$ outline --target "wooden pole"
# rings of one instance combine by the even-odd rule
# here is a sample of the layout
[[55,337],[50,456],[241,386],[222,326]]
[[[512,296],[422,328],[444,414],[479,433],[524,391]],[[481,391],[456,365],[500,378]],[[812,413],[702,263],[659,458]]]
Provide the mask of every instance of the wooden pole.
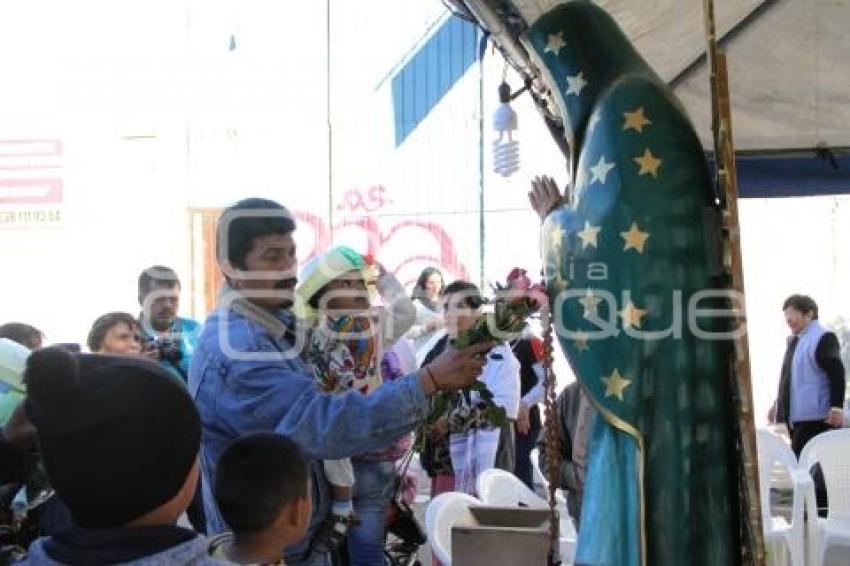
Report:
[[739,304],[735,306],[735,327],[741,331],[735,341],[734,382],[738,404],[735,410],[738,416],[739,438],[742,463],[739,473],[742,519],[742,559],[745,564],[764,566],[765,558],[762,518],[759,491],[760,487],[752,394],[752,382],[746,326],[746,316],[739,219],[737,203],[738,193],[734,149],[732,135],[731,107],[725,54],[718,49],[715,32],[713,0],[704,0],[704,4],[712,102],[712,121],[718,190],[723,208],[724,241],[723,252],[723,265],[731,279],[731,287],[737,297]]

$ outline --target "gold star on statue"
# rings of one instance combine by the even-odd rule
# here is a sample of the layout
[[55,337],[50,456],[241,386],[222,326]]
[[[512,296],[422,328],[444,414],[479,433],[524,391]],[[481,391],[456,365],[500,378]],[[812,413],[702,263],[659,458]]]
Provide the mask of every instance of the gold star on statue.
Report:
[[589,350],[588,341],[588,334],[582,331],[575,332],[574,345],[576,349],[579,353]]
[[583,72],[579,72],[577,75],[571,76],[567,76],[568,87],[565,95],[568,96],[572,94],[579,96],[584,87],[588,84],[583,76]]
[[624,121],[623,130],[633,129],[640,133],[642,133],[643,126],[651,125],[652,123],[644,114],[644,107],[640,107],[631,112],[624,112]]
[[596,165],[590,168],[591,174],[592,174],[591,183],[598,181],[603,184],[605,184],[607,178],[607,174],[615,167],[615,163],[611,162],[606,162],[604,155],[601,155]]
[[652,153],[648,147],[642,156],[633,158],[634,161],[640,166],[639,175],[651,174],[654,178],[658,178],[658,168],[662,165],[663,160],[656,158]]
[[641,327],[642,318],[645,317],[648,311],[644,309],[637,308],[631,300],[619,313],[618,313],[622,320],[624,328],[632,327],[637,328]]
[[631,384],[631,380],[625,379],[619,372],[617,368],[615,368],[610,376],[606,377],[601,377],[601,381],[605,384],[605,397],[616,396],[621,401],[623,401],[623,391]]
[[625,232],[621,232],[620,235],[625,241],[625,245],[623,251],[626,251],[630,249],[634,249],[641,255],[643,252],[646,241],[650,236],[649,233],[640,231],[636,223],[632,223],[630,229]]
[[602,228],[598,226],[591,226],[588,220],[587,222],[586,220],[584,229],[576,234],[582,240],[582,249],[585,249],[589,246],[597,247],[597,239],[598,235]]
[[547,44],[544,50],[544,54],[549,52],[554,53],[557,58],[560,50],[567,45],[564,39],[564,33],[563,31],[556,34],[549,34],[547,38]]
[[586,295],[578,300],[584,310],[584,318],[589,318],[591,312],[594,316],[598,316],[598,307],[602,300],[594,295],[590,289],[588,289]]

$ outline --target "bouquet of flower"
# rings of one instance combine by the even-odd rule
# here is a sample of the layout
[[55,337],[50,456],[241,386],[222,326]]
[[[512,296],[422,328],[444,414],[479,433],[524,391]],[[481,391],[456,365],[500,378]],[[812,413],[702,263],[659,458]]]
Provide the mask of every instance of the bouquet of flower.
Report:
[[[459,349],[472,345],[489,342],[495,344],[517,337],[524,329],[528,319],[539,311],[548,301],[544,288],[538,284],[533,284],[526,274],[525,270],[515,269],[510,274],[506,285],[496,284],[494,287],[493,312],[480,317],[469,330],[460,333],[452,342],[452,346]],[[477,393],[478,401],[477,405],[478,415],[470,414],[468,426],[478,426],[485,425],[500,427],[507,421],[505,409],[493,403],[493,395],[482,381],[476,380],[472,385],[459,391],[437,393],[434,400],[433,409],[426,420],[426,424],[432,424],[451,410],[460,395],[473,392]],[[454,428],[466,428],[463,423],[452,422]]]
[[453,343],[456,348],[461,349],[471,345],[487,342],[499,342],[516,337],[525,327],[528,319],[539,311],[548,300],[545,290],[541,284],[533,284],[526,274],[525,270],[514,269],[509,276],[507,285],[494,284],[495,297],[493,301],[494,312],[478,319],[470,330],[461,333]]

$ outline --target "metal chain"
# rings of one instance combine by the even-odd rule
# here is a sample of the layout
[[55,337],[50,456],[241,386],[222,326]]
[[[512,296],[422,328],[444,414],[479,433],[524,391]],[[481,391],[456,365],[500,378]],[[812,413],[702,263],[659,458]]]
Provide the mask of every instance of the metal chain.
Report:
[[550,544],[549,561],[550,565],[560,564],[559,547],[559,520],[555,496],[559,481],[560,460],[561,458],[557,430],[559,416],[557,409],[555,390],[556,377],[552,369],[553,357],[553,334],[551,320],[550,306],[546,305],[541,311],[541,323],[543,331],[544,358],[542,362],[544,373],[544,381],[545,447],[547,459],[547,468],[544,472],[548,481],[548,500],[550,512]]

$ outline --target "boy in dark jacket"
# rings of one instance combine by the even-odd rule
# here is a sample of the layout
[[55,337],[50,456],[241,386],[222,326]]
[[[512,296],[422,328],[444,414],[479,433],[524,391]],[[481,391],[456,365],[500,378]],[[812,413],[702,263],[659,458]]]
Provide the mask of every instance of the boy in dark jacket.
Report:
[[46,470],[58,496],[71,512],[76,528],[34,541],[24,564],[50,565],[55,564],[79,565],[127,563],[137,565],[190,565],[220,564],[207,557],[207,539],[175,524],[192,499],[199,473],[197,459],[201,435],[199,415],[186,389],[158,365],[142,359],[96,355],[73,355],[53,347],[33,353],[28,360],[24,378],[27,385],[26,413],[36,430]]

